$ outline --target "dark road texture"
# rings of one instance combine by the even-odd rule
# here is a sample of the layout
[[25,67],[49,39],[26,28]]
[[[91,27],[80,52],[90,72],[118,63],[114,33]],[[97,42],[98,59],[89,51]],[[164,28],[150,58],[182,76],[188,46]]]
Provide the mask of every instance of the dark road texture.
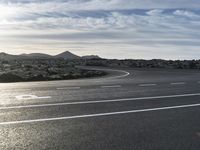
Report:
[[15,149],[48,150],[52,149],[77,150],[200,150],[200,71],[196,70],[138,69],[128,69],[116,68],[112,69],[96,68],[105,70],[111,74],[104,77],[98,78],[63,81],[19,83],[14,83],[0,84],[0,149],[5,150]]

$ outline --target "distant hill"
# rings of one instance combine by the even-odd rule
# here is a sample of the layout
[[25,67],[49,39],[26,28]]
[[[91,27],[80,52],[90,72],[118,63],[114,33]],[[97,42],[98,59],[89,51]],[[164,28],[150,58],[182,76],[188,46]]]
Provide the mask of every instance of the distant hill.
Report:
[[80,58],[85,59],[100,59],[102,58],[97,55],[85,55],[87,56],[83,56]]
[[19,56],[23,56],[31,58],[52,58],[53,56],[47,54],[39,53],[31,53],[29,54],[22,54]]
[[100,57],[96,55],[88,55],[80,57],[80,56],[74,54],[69,51],[66,51],[64,52],[54,56],[52,55],[50,55],[42,53],[32,53],[28,54],[14,55],[9,54],[5,53],[0,53],[0,60],[9,60],[7,61],[11,60],[24,59],[59,59],[59,58],[67,60],[78,59],[100,59]]
[[15,55],[13,55],[5,53],[0,53],[0,60],[9,60],[7,61],[15,59],[21,59],[25,58],[25,56]]
[[74,54],[68,51],[66,51],[64,52],[54,56],[56,58],[62,58],[66,60],[73,59],[80,59],[81,57]]
[[4,53],[0,53],[0,59],[2,59],[9,60],[13,58],[15,56],[8,54]]

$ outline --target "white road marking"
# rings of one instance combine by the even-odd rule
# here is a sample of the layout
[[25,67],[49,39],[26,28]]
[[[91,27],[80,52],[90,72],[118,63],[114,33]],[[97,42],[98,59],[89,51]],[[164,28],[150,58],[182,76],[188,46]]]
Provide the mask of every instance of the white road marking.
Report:
[[65,120],[74,119],[85,118],[98,117],[107,116],[118,115],[127,114],[138,113],[154,111],[165,110],[178,109],[182,108],[199,107],[200,105],[200,103],[195,104],[181,105],[177,106],[161,107],[156,108],[142,109],[137,110],[121,111],[117,112],[101,113],[93,114],[83,115],[69,116],[63,117],[51,118],[37,119],[29,120],[13,121],[5,122],[1,122],[0,125],[6,125],[17,124],[32,123],[41,122],[50,121],[54,121]]
[[88,69],[95,70],[99,70],[103,71],[101,70],[106,71],[112,71],[125,73],[122,75],[110,77],[106,77],[102,79],[110,79],[121,78],[129,76],[131,74],[129,72],[122,70],[106,69],[100,69],[94,68],[90,68]]
[[80,87],[62,87],[58,88],[55,89],[59,90],[73,90],[80,89]]
[[58,106],[71,105],[89,104],[101,103],[118,102],[131,101],[144,100],[159,99],[172,98],[185,97],[200,96],[200,93],[195,93],[193,94],[186,94],[176,95],[160,96],[145,97],[133,98],[117,99],[109,100],[105,100],[89,101],[72,102],[60,103],[56,103],[44,104],[28,105],[14,106],[0,107],[0,110],[14,109],[29,108],[46,107]]
[[51,96],[39,97],[35,95],[19,95],[14,97],[16,97],[16,99],[21,100],[27,100],[40,99],[47,99],[51,98]]
[[111,71],[116,71],[126,73],[123,75],[111,77],[106,78],[106,79],[110,79],[121,78],[129,76],[131,74],[129,72],[121,70],[113,70]]
[[122,86],[120,85],[112,85],[108,86],[101,86],[101,88],[120,88]]
[[31,89],[7,89],[5,90],[1,90],[1,92],[13,92],[26,91],[31,91]]
[[184,82],[176,82],[172,83],[169,84],[173,85],[183,85],[187,83]]
[[143,87],[148,86],[156,86],[158,84],[139,84],[139,86]]

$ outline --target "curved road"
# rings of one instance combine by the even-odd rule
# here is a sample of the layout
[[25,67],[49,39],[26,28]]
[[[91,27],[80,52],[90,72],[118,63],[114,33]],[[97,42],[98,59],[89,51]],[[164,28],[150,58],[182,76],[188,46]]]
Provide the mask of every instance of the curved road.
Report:
[[200,71],[196,70],[178,70],[156,69],[142,69],[100,68],[91,68],[94,69],[107,70],[110,74],[104,77],[98,78],[61,81],[17,83],[0,84],[0,149],[56,149],[79,150],[152,150],[158,149],[165,150],[173,149],[182,150],[198,150],[200,146]]

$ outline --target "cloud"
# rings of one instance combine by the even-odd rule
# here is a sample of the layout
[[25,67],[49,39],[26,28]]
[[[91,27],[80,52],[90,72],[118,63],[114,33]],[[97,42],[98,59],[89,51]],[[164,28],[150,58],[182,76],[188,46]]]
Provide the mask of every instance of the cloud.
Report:
[[183,10],[177,10],[175,11],[174,12],[175,16],[176,15],[188,17],[198,17],[200,16],[191,11]]
[[134,9],[153,9],[157,8],[164,9],[169,9],[176,8],[174,9],[183,8],[199,8],[200,4],[200,0],[175,0],[177,1],[171,0],[164,0],[166,1],[160,0],[126,0],[126,2],[123,1],[125,0],[55,0],[26,0],[1,0],[0,3],[5,4],[12,5],[16,5],[24,7],[26,6],[29,9],[34,8],[34,6],[43,9],[38,9],[38,11],[47,10],[49,9],[50,11],[55,10],[59,8],[63,11],[64,10],[73,11],[73,10],[77,11],[82,10],[115,10]]
[[149,15],[161,15],[163,12],[163,10],[158,9],[154,9],[149,11],[146,13]]
[[[60,51],[64,49],[71,48],[82,53],[81,49],[85,51],[89,49],[96,49],[90,52],[94,54],[96,52],[108,54],[107,51],[109,51],[110,56],[115,57],[117,52],[125,50],[127,51],[126,57],[134,55],[131,53],[137,53],[138,57],[143,55],[145,58],[154,56],[161,57],[169,56],[175,54],[179,57],[178,52],[182,51],[181,56],[186,55],[182,58],[191,57],[195,53],[200,45],[200,34],[199,30],[200,26],[200,14],[196,7],[200,6],[200,2],[195,0],[179,0],[175,1],[169,0],[164,1],[158,0],[127,0],[126,3],[122,0],[59,0],[55,1],[51,0],[5,0],[0,2],[0,6],[1,10],[5,10],[0,14],[0,48],[10,50],[14,49],[17,50],[28,49],[41,51],[41,48],[47,51],[50,49],[56,49]],[[149,53],[154,53],[155,51],[158,55],[149,55]],[[100,52],[99,49],[103,50]],[[119,56],[121,59],[122,55]]]

